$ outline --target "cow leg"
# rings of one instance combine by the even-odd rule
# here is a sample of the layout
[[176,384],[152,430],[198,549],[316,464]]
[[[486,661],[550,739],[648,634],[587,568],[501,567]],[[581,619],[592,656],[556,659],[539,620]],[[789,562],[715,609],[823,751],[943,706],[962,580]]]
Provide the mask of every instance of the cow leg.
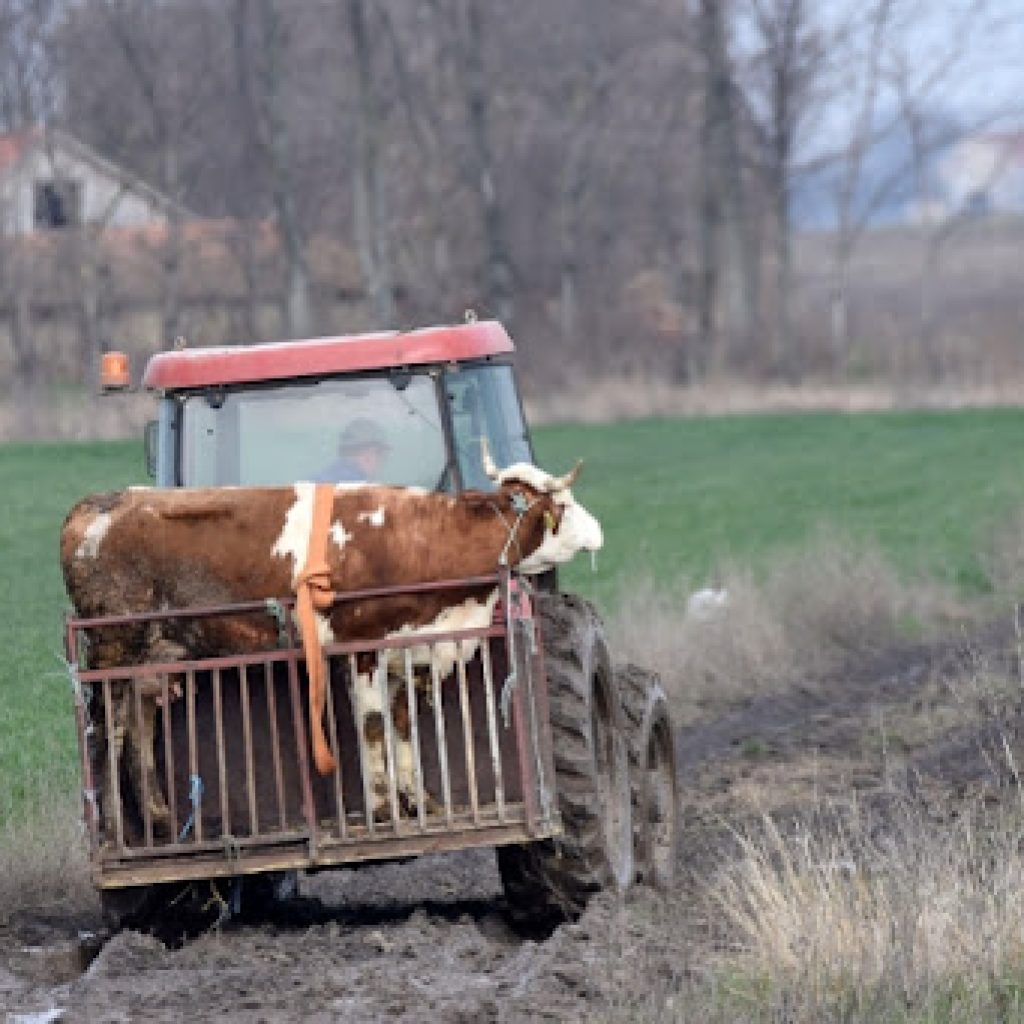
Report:
[[367,784],[373,804],[369,810],[375,820],[386,820],[390,817],[389,796],[386,761],[383,709],[375,672],[358,672],[351,685],[350,694],[355,728],[359,736],[364,751],[365,763],[361,766],[368,776]]
[[[404,686],[400,686],[394,696],[392,702],[392,712],[395,729],[395,741],[396,773],[400,798],[407,813],[415,816],[418,812],[415,757],[411,737],[411,726],[407,696]],[[423,799],[425,813],[430,814],[440,813],[444,807],[427,792],[424,781]]]
[[170,813],[156,769],[154,745],[157,707],[157,694],[162,692],[162,688],[157,680],[140,680],[136,685],[142,687],[139,720],[129,712],[129,721],[136,727],[128,730],[130,751],[129,772],[135,795],[141,806],[144,792],[148,794],[149,812],[153,821],[154,829],[165,834],[170,827]]
[[413,814],[416,810],[415,771],[411,737],[410,720],[404,687],[397,687],[391,700],[394,738],[395,766],[398,793],[401,804],[406,813]]
[[[162,706],[163,689],[161,677],[155,676],[139,679],[135,685],[140,686],[140,720],[136,723],[134,714],[128,713],[130,747],[129,772],[137,799],[141,805],[144,792],[148,793],[149,812],[156,832],[167,834],[171,826],[169,807],[156,768],[154,743],[156,718],[158,703]],[[188,653],[183,646],[163,636],[157,627],[152,627],[147,638],[147,660],[156,664],[183,660]],[[180,695],[181,688],[177,677],[171,677],[168,687],[168,701]],[[132,725],[137,723],[138,735]]]
[[128,711],[130,704],[130,692],[126,689],[121,696],[114,699],[111,718],[112,732],[106,737],[107,755],[103,770],[102,807],[104,833],[107,841],[114,842],[116,837],[115,818],[119,815],[123,815],[123,807],[115,796],[115,778],[119,775],[127,731]]

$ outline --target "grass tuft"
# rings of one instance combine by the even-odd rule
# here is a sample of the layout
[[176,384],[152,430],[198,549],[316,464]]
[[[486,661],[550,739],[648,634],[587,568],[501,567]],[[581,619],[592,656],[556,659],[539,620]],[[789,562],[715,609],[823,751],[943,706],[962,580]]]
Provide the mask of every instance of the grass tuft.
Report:
[[74,917],[95,907],[96,899],[89,877],[87,847],[78,792],[56,787],[46,776],[29,780],[27,787],[33,798],[30,806],[20,799],[13,805],[10,797],[0,793],[0,927],[30,911],[35,916]]
[[938,828],[908,806],[901,809],[902,828],[876,828],[870,817],[835,824],[829,829],[800,826],[786,833],[771,818],[738,837],[740,856],[721,870],[712,887],[712,895],[732,938],[727,967],[761,983],[765,1005],[788,1006],[797,1020],[831,1019],[844,1007],[849,1019],[971,1019],[954,1013],[991,1006],[1009,997],[1021,1013],[1019,977],[1024,965],[1024,855],[1019,848],[1020,811],[983,824],[971,814]]

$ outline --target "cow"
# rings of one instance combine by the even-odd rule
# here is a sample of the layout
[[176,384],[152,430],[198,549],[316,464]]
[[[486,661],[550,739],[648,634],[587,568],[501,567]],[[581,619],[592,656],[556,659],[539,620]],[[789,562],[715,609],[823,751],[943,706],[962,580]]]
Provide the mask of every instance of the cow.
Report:
[[[523,462],[498,471],[485,448],[484,467],[498,489],[450,495],[409,487],[357,484],[172,489],[135,488],[84,498],[69,511],[61,533],[61,561],[67,591],[78,616],[93,617],[264,600],[300,592],[312,573],[324,599],[314,603],[308,625],[298,622],[306,648],[314,761],[321,774],[332,771],[335,763],[322,730],[323,685],[312,668],[320,668],[319,644],[382,640],[422,629],[444,631],[488,626],[499,596],[497,587],[485,585],[345,602],[333,598],[347,591],[492,575],[502,562],[524,574],[540,574],[572,558],[580,550],[597,551],[604,541],[599,522],[574,499],[571,490],[582,463],[560,478]],[[168,620],[99,630],[90,648],[90,668],[260,652],[276,646],[276,627],[267,616]],[[358,670],[349,682],[354,720],[364,743],[376,818],[389,815],[382,695],[367,658]],[[170,816],[157,784],[152,744],[156,686],[144,688],[143,736],[133,735],[132,717],[122,708],[115,717],[115,764],[128,741],[130,771],[137,794],[145,772],[155,825],[165,827]],[[403,804],[413,800],[414,774],[408,728],[396,703],[395,775]],[[434,644],[442,677],[454,667],[457,657],[472,659],[475,645]],[[430,646],[412,647],[413,665],[430,664]],[[318,559],[314,557],[316,513],[326,526]]]

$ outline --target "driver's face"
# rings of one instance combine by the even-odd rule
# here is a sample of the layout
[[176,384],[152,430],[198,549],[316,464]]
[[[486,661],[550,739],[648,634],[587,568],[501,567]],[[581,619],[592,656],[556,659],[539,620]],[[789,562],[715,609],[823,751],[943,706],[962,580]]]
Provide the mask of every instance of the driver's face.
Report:
[[377,445],[372,445],[352,450],[348,455],[368,479],[374,478],[384,460],[385,450]]

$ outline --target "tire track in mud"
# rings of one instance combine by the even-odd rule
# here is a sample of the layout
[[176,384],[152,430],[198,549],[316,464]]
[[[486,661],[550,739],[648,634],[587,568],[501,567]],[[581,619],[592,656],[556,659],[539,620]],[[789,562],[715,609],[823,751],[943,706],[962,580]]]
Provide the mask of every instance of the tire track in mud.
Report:
[[612,895],[595,898],[579,922],[559,928],[547,940],[535,941],[515,935],[505,919],[493,854],[486,850],[333,874],[308,880],[311,895],[286,904],[259,925],[226,927],[169,950],[154,937],[125,931],[110,939],[84,974],[57,983],[28,979],[0,966],[0,1009],[23,1014],[57,1008],[64,1012],[57,1019],[70,1022],[218,1020],[224,1024],[258,1021],[545,1021],[587,1020],[596,1005],[613,1006],[634,972],[622,946],[640,943],[643,932],[631,923],[637,903],[656,899],[641,893],[629,908]]

